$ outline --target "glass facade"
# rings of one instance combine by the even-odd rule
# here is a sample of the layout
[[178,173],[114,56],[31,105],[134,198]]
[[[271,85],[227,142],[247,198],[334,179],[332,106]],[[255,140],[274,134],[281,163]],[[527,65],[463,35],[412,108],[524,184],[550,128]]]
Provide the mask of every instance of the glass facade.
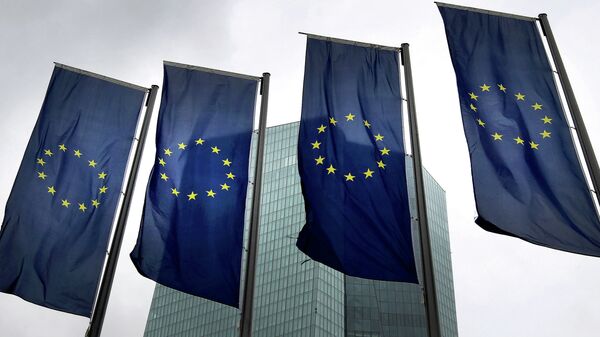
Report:
[[[304,222],[304,208],[297,168],[296,150],[299,122],[267,128],[259,236],[259,241],[254,308],[253,337],[295,336],[300,337],[379,336],[426,336],[425,315],[420,285],[367,280],[349,277],[311,260],[296,248],[295,239]],[[199,298],[157,285],[154,293],[144,337],[238,337],[240,310]],[[427,173],[425,177],[429,219],[432,230],[432,240],[438,297],[444,337],[457,336],[455,308],[446,212],[445,193]],[[412,167],[407,167],[408,181],[412,181]],[[414,208],[414,191],[411,192],[411,208]]]

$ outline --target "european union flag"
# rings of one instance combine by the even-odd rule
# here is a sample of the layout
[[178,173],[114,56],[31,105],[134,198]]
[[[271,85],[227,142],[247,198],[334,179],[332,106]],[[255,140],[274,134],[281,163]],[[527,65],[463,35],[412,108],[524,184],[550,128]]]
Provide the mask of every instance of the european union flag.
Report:
[[90,317],[106,253],[111,226],[119,199],[123,176],[139,116],[147,89],[111,80],[63,66],[57,66],[54,70],[44,102],[7,203],[0,239],[0,291],[16,295],[30,302],[54,309]]
[[306,210],[306,223],[299,235],[297,247],[313,259],[351,276],[373,279],[418,283],[417,279],[411,235],[411,223],[408,200],[402,123],[401,96],[399,80],[399,60],[397,51],[366,47],[328,41],[309,37],[307,43],[302,113],[298,143],[299,169]]
[[157,130],[157,156],[149,182],[141,227],[137,243],[130,257],[141,274],[163,285],[191,294],[232,306],[238,307],[243,241],[243,233],[251,138],[258,79],[247,76],[233,76],[200,68],[165,62],[164,70],[164,84]]
[[478,214],[476,223],[488,231],[514,236],[539,245],[576,253],[600,256],[600,223],[574,147],[571,134],[559,99],[550,64],[534,19],[521,18],[490,14],[440,5],[439,9],[444,20],[450,52],[456,74],[464,128],[470,153],[473,182]]

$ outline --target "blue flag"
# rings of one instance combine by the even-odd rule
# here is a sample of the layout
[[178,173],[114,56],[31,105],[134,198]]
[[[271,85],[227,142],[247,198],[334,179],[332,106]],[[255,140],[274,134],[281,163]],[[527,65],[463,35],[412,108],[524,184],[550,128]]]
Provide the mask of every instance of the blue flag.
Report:
[[105,257],[112,223],[118,203],[125,169],[137,123],[147,89],[110,80],[58,65],[54,70],[41,111],[27,147],[7,204],[0,239],[0,291],[16,295],[30,302],[54,309],[90,317]]
[[258,78],[243,78],[208,72],[201,69],[165,62],[164,73],[164,83],[157,130],[157,158],[148,185],[141,227],[136,245],[130,257],[141,274],[165,286],[231,306],[238,307],[243,241],[243,233],[251,138]]
[[309,38],[307,44],[302,112],[298,144],[299,169],[306,210],[306,223],[299,235],[297,247],[313,259],[348,275],[372,279],[417,283],[411,235],[411,223],[408,200],[402,123],[401,96],[399,78],[399,60],[397,51],[364,47]]
[[600,256],[600,223],[576,153],[568,125],[559,99],[550,64],[534,19],[523,19],[439,6],[444,22],[451,56],[456,74],[464,129],[470,153],[473,183],[478,214],[476,223],[488,231],[514,236],[539,245],[580,254]]

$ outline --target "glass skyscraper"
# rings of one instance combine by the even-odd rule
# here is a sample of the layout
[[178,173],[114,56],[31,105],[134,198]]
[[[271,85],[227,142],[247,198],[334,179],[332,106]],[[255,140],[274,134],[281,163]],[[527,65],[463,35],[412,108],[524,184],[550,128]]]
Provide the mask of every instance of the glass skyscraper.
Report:
[[[420,285],[368,280],[346,276],[330,268],[311,260],[295,247],[296,236],[304,224],[304,207],[297,167],[296,150],[299,122],[267,128],[259,234],[259,242],[254,307],[253,336],[260,337],[364,337],[427,336],[425,312]],[[240,310],[189,295],[158,285],[155,289],[144,337],[238,337]],[[431,234],[439,309],[443,337],[454,337],[458,335],[457,328],[445,198],[445,192],[426,171],[425,186]],[[407,175],[410,187],[413,179],[411,160],[407,160]],[[416,208],[413,190],[409,191],[412,215]],[[418,231],[413,223],[413,242],[418,248]]]

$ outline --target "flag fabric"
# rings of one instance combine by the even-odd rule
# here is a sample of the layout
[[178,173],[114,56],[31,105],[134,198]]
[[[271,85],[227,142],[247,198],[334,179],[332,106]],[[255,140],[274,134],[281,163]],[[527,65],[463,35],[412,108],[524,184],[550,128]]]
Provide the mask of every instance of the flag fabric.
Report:
[[157,130],[157,156],[149,181],[141,226],[136,246],[131,254],[132,261],[142,275],[170,288],[235,307],[239,306],[239,295],[243,240],[243,234],[251,139],[258,78],[245,78],[209,72],[199,68],[169,63],[164,64],[164,83]]
[[298,236],[297,247],[313,259],[348,275],[372,279],[418,283],[411,236],[411,224],[407,189],[399,72],[399,59],[397,51],[346,44],[309,37],[307,43],[302,111],[298,144],[299,169],[306,210],[306,223]]
[[578,158],[553,77],[552,69],[534,19],[510,17],[448,7],[440,5],[439,9],[444,21],[450,52],[456,74],[464,129],[471,159],[472,176],[478,215],[476,223],[484,229],[492,232],[514,236],[538,245],[581,254],[600,256],[600,223]]
[[54,309],[90,317],[105,257],[112,224],[119,199],[124,174],[138,119],[147,89],[126,84],[58,65],[54,70],[42,108],[27,147],[7,204],[0,239],[0,291],[16,295],[30,302]]

